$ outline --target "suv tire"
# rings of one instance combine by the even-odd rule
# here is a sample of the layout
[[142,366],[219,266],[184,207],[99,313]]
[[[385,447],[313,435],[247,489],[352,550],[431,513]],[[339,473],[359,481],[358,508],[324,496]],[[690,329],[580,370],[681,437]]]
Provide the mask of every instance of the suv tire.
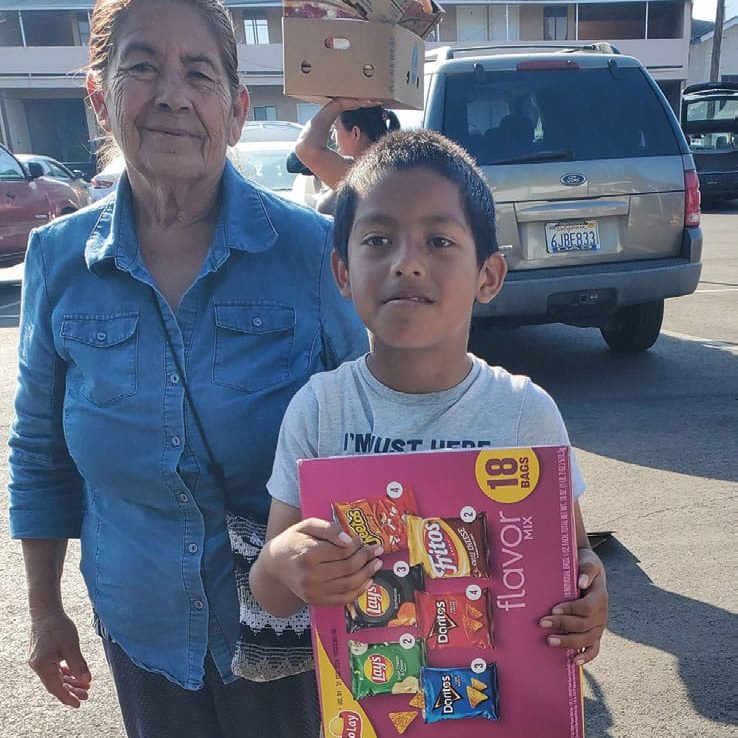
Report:
[[661,329],[663,318],[664,300],[660,300],[626,307],[619,310],[616,314],[613,321],[606,327],[600,328],[602,336],[612,351],[616,353],[631,353],[642,352],[650,348],[658,338]]

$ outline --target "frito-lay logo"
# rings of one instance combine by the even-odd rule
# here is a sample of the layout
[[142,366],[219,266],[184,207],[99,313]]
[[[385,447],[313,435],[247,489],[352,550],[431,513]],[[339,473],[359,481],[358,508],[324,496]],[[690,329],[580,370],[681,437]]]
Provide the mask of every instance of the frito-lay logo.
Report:
[[370,655],[367,659],[364,665],[364,673],[367,679],[376,684],[385,684],[390,680],[394,672],[394,667],[391,661],[387,657],[382,654],[375,653]]
[[372,532],[364,511],[358,508],[352,508],[347,511],[348,524],[351,528],[361,540],[364,545],[376,545],[382,543],[382,539]]
[[[424,548],[426,552],[432,569],[436,577],[462,576],[467,574],[460,570],[461,553],[464,549],[463,544],[448,526],[438,519],[425,522],[424,539]],[[469,567],[464,566],[464,571]]]
[[390,594],[383,586],[373,583],[358,598],[357,603],[360,610],[368,616],[373,617],[380,617],[384,615],[388,612],[390,605]]
[[344,710],[339,713],[339,717],[343,719],[343,726],[341,736],[341,738],[361,738],[362,734],[362,719],[359,714],[351,710]]

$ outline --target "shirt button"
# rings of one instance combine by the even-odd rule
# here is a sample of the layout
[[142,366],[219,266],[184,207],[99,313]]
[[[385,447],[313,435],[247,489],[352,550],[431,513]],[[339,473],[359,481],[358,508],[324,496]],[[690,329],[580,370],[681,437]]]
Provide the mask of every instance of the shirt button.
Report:
[[204,604],[203,602],[199,600],[195,600],[193,603],[193,607],[198,610],[202,610],[204,608]]
[[185,503],[187,503],[189,500],[188,495],[183,493],[179,495],[179,498],[180,502]]
[[197,544],[193,543],[192,543],[188,545],[188,551],[193,554],[197,552],[199,548]]
[[170,382],[175,385],[179,383],[180,379],[178,374],[177,373],[174,373],[170,374]]
[[176,436],[172,436],[171,441],[171,442],[174,447],[179,447],[181,443],[181,441],[180,437],[175,435]]
[[99,341],[104,341],[107,337],[107,333],[103,331],[100,331],[96,333],[96,339]]
[[252,325],[256,327],[260,327],[263,325],[263,321],[261,317],[257,316],[256,316],[252,318]]

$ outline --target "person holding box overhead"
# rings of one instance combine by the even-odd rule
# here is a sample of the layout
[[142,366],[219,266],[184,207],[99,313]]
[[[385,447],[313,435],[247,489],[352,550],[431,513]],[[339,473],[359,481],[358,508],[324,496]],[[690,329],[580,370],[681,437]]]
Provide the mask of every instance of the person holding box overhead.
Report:
[[[335,98],[323,106],[319,112],[305,125],[295,146],[295,153],[301,162],[329,188],[321,197],[315,209],[322,213],[332,215],[335,203],[335,190],[354,162],[373,144],[390,131],[400,129],[399,120],[394,113],[383,108],[374,101],[365,101],[348,98]],[[334,131],[338,152],[327,146],[332,127]]]

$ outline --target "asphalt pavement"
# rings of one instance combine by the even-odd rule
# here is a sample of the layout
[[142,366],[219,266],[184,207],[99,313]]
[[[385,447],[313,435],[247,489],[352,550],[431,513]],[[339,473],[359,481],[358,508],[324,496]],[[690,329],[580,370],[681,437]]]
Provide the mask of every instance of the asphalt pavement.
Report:
[[[738,736],[738,589],[735,582],[738,565],[738,504],[738,206],[704,213],[705,248],[702,280],[695,295],[667,301],[664,330],[653,349],[639,356],[619,357],[609,354],[597,330],[553,325],[489,331],[474,336],[472,348],[487,359],[528,375],[551,392],[561,407],[589,486],[581,505],[589,530],[614,531],[612,538],[598,549],[606,565],[611,596],[610,623],[599,658],[585,670],[585,711],[588,738],[726,738]],[[0,738],[124,738],[103,653],[90,627],[90,612],[77,564],[78,548],[72,544],[64,577],[65,606],[77,623],[94,678],[90,701],[77,711],[55,704],[25,665],[27,622],[20,544],[8,540],[6,516],[0,517],[0,600],[2,607],[0,650]],[[0,439],[4,448],[12,413],[21,269],[13,273],[0,278]],[[0,502],[4,507],[7,469],[0,466]]]

